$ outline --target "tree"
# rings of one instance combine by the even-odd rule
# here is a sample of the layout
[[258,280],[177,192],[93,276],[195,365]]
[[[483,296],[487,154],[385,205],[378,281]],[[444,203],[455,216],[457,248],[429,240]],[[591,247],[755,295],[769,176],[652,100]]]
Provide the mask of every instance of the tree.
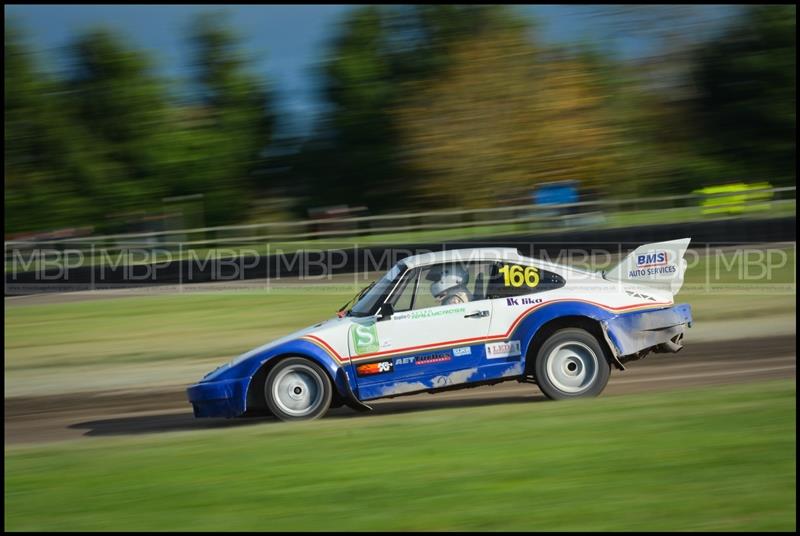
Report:
[[189,36],[194,48],[196,80],[199,97],[196,103],[199,119],[190,130],[186,158],[194,158],[193,172],[179,193],[205,193],[206,215],[210,224],[220,224],[240,219],[247,206],[248,195],[267,186],[261,178],[265,160],[264,152],[271,140],[274,118],[270,105],[271,93],[264,81],[247,70],[247,63],[240,50],[238,37],[216,14],[200,15],[194,22]]
[[365,205],[374,211],[386,211],[408,206],[410,202],[412,171],[405,166],[394,111],[411,87],[419,87],[423,81],[436,79],[449,63],[452,45],[487,28],[519,25],[509,11],[501,6],[423,6],[381,7],[369,6],[356,9],[344,20],[340,31],[331,45],[331,53],[322,66],[323,89],[329,108],[314,139],[305,146],[296,172],[310,183],[311,204],[332,204]]
[[316,139],[309,144],[308,163],[301,166],[301,170],[312,180],[312,204],[391,205],[393,191],[401,174],[397,167],[393,151],[395,138],[389,112],[395,99],[394,76],[389,58],[388,39],[383,22],[382,7],[369,6],[357,9],[344,23],[342,31],[333,44],[333,53],[323,67],[324,89],[330,108]]
[[19,32],[13,25],[7,25],[5,35],[4,66],[5,76],[4,117],[4,156],[5,216],[6,232],[43,230],[89,222],[94,214],[93,207],[83,201],[82,197],[85,193],[79,178],[83,173],[90,173],[96,163],[87,158],[82,150],[83,133],[74,124],[69,114],[67,103],[57,83],[38,68],[30,51],[25,45]]
[[453,49],[450,66],[436,80],[417,87],[408,87],[406,93],[411,96],[398,112],[399,128],[410,166],[419,173],[416,191],[425,204],[437,206],[486,206],[525,194],[537,183],[567,179],[579,179],[584,186],[602,185],[611,178],[614,164],[614,133],[605,111],[602,91],[598,91],[598,80],[579,58],[557,52],[539,50],[527,40],[521,27],[503,30],[491,30],[465,40]]
[[154,74],[147,56],[128,47],[123,40],[108,30],[98,29],[78,35],[68,48],[70,64],[63,77],[52,79],[39,72],[15,30],[6,31],[5,70],[5,172],[7,229],[17,231],[43,229],[88,223],[105,230],[136,215],[161,213],[163,196],[203,193],[208,224],[219,224],[243,220],[249,198],[267,185],[263,179],[264,149],[270,142],[273,119],[266,85],[247,70],[233,32],[208,16],[197,19],[191,36],[196,52],[199,97],[189,104],[178,104],[169,97],[166,82]]
[[740,172],[735,176],[728,176],[726,180],[768,181],[774,184],[796,184],[796,6],[754,6],[747,9],[738,21],[721,36],[699,50],[695,65],[695,80],[699,94],[693,111],[700,120],[702,134],[708,141],[707,146],[716,158],[736,164]]
[[70,47],[72,67],[66,83],[67,97],[75,114],[75,120],[92,140],[81,148],[84,156],[98,162],[101,167],[96,174],[80,176],[85,194],[104,212],[103,216],[123,215],[134,210],[160,208],[160,202],[171,178],[167,170],[170,154],[168,110],[164,84],[150,72],[151,67],[145,55],[129,48],[112,31],[99,29],[90,31],[78,36]]

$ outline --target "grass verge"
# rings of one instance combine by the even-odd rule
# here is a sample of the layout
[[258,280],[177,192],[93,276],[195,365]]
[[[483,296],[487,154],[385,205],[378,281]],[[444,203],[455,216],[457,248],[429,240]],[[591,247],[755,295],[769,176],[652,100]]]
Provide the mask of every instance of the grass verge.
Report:
[[215,431],[176,432],[157,436],[88,439],[40,447],[8,447],[5,451],[5,526],[7,530],[261,530],[574,530],[737,530],[796,530],[796,385],[790,380],[643,395],[632,395],[557,403],[523,403],[427,411],[378,417],[342,418],[295,424],[274,423]]

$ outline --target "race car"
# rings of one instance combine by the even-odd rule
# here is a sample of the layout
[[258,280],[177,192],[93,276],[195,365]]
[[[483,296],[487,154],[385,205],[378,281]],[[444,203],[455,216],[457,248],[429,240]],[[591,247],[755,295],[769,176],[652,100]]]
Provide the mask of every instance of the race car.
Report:
[[624,371],[626,362],[639,359],[653,352],[677,352],[692,321],[690,305],[673,303],[687,267],[684,257],[690,238],[640,246],[608,272],[588,271],[524,256],[514,248],[475,248],[423,253],[402,259],[381,278],[368,286],[331,318],[254,349],[215,369],[186,391],[196,417],[235,417],[247,414],[271,414],[284,421],[320,418],[332,406],[347,405],[362,412],[370,410],[369,401],[423,392],[434,392],[513,381],[534,383],[551,400],[598,396],[607,385],[612,367]]

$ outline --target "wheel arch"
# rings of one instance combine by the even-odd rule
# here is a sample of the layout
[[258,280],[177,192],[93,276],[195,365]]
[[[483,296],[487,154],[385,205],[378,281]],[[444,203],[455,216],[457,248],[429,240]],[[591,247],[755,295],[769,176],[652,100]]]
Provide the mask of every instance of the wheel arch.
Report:
[[335,401],[341,397],[337,384],[329,369],[319,360],[311,355],[294,352],[287,352],[272,356],[261,363],[259,367],[249,380],[247,387],[246,395],[247,411],[263,411],[267,409],[266,402],[264,398],[263,386],[270,371],[280,362],[288,358],[295,357],[303,358],[313,362],[320,366],[325,372],[334,387],[333,392]]
[[613,351],[605,334],[604,329],[600,320],[590,316],[579,314],[570,314],[552,318],[541,324],[530,339],[525,354],[525,375],[532,375],[534,371],[536,352],[551,335],[559,330],[567,328],[577,328],[585,330],[594,336],[605,353],[606,360],[617,366]]
[[328,354],[318,355],[317,347],[303,341],[293,341],[307,344],[313,348],[306,348],[304,344],[289,344],[285,347],[277,349],[269,354],[260,358],[249,379],[246,392],[246,406],[248,413],[252,410],[259,411],[266,410],[266,403],[263,393],[263,385],[269,372],[280,362],[291,357],[297,357],[306,359],[320,366],[326,373],[333,387],[333,403],[339,405],[346,402],[351,388],[350,380],[343,364],[335,362]]

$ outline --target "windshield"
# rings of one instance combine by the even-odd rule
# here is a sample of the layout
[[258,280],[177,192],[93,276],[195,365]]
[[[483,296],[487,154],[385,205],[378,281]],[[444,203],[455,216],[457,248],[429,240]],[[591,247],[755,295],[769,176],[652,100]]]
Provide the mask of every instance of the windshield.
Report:
[[402,263],[398,263],[378,281],[372,287],[351,309],[348,314],[352,316],[360,317],[372,315],[377,310],[377,305],[383,301],[394,286],[400,277],[406,270],[406,266]]

